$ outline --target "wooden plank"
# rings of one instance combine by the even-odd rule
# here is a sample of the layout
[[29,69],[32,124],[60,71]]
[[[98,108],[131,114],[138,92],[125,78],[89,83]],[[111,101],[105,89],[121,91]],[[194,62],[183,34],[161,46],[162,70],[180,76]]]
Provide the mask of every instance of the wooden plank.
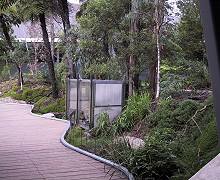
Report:
[[[29,105],[24,105],[14,104],[12,105],[0,103],[0,180],[12,180],[47,179],[68,180],[89,179],[106,180],[110,178],[112,172],[113,174],[112,179],[128,179],[115,169],[86,156],[82,155],[63,146],[60,142],[60,137],[67,125],[63,122],[55,121],[33,116],[29,113],[30,107]],[[110,168],[109,174],[106,174]]]

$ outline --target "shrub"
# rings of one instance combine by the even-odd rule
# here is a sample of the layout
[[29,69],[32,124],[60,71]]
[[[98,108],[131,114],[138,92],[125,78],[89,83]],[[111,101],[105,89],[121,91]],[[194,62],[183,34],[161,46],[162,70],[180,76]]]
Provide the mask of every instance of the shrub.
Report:
[[55,69],[57,77],[58,85],[60,89],[64,88],[66,84],[66,79],[67,73],[66,66],[64,62],[62,62],[58,64],[55,66]]
[[195,113],[201,106],[200,104],[195,101],[191,100],[185,100],[179,103],[178,102],[171,99],[167,99],[169,100],[165,100],[161,101],[157,110],[149,116],[148,117],[147,119],[152,127],[158,127],[172,128],[178,131],[183,129],[186,123]]
[[66,138],[67,141],[71,144],[75,146],[79,147],[83,144],[85,144],[85,138],[83,137],[84,131],[85,130],[83,130],[79,127],[75,127],[71,129],[68,134]]
[[162,180],[169,179],[179,168],[176,162],[176,157],[175,152],[172,147],[173,139],[175,133],[172,129],[166,128],[161,129],[152,131],[146,139],[144,148],[139,149],[135,150],[130,149],[127,145],[121,144],[116,145],[114,149],[115,156],[122,164],[128,168],[131,173],[135,176],[135,179],[155,179]]
[[158,125],[165,127],[169,127],[171,121],[172,115],[173,112],[178,104],[172,99],[165,99],[167,100],[162,100],[160,101],[157,109],[156,112],[151,113],[146,119],[149,123],[151,128],[152,128]]
[[41,99],[42,97],[47,96],[49,91],[48,90],[43,88],[41,89],[42,88],[38,88],[36,89],[27,89],[23,91],[22,95],[22,99],[26,101],[26,102],[33,103],[34,103]]
[[54,99],[50,97],[51,98],[45,97],[42,98],[36,103],[34,108],[33,111],[33,112],[37,112],[43,114],[51,112],[54,113],[54,112],[63,113],[65,112],[65,100],[64,98]]
[[6,65],[5,65],[0,73],[0,79],[3,81],[9,80],[10,78],[10,70],[11,70],[10,66]]
[[142,120],[145,116],[149,114],[150,110],[150,98],[148,94],[144,94],[138,95],[136,94],[128,99],[127,104],[124,111],[123,111],[121,115],[116,121],[113,125],[113,129],[114,133],[122,133],[125,131],[130,131],[138,121]]
[[109,136],[110,134],[111,129],[111,125],[110,121],[109,116],[106,112],[102,112],[104,113],[101,113],[97,119],[97,123],[98,122],[96,129],[95,127],[95,132],[96,136]]

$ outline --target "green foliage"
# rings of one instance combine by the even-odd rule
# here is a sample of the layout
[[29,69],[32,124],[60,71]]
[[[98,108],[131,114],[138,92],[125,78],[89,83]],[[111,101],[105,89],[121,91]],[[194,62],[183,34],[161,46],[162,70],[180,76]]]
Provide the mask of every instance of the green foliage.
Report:
[[22,100],[27,102],[28,103],[34,103],[38,102],[41,98],[46,97],[48,96],[49,92],[49,90],[48,89],[44,87],[40,88],[39,87],[37,88],[30,89],[29,87],[25,86],[24,85],[23,91],[19,91],[19,88],[16,86],[13,88],[4,95],[5,97],[9,96],[17,100]]
[[75,127],[71,129],[68,134],[66,140],[71,144],[77,147],[81,147],[83,143],[84,145],[85,143],[84,130],[83,130],[79,127]]
[[135,124],[141,120],[147,115],[149,114],[150,110],[150,98],[148,94],[144,94],[138,95],[136,94],[128,99],[127,104],[124,110],[120,116],[113,125],[113,129],[114,133],[122,133],[125,131],[129,131],[133,128]]
[[176,175],[176,177],[182,177],[182,179],[187,179],[194,175],[197,171],[198,171],[207,163],[217,155],[220,151],[218,147],[218,138],[217,133],[216,124],[215,120],[211,119],[210,121],[210,118],[208,122],[207,120],[206,123],[205,127],[202,132],[204,132],[196,138],[194,140],[192,137],[188,139],[184,142],[180,142],[180,144],[178,144],[178,148],[180,148],[180,152],[178,154],[178,160],[177,160],[180,164],[182,168],[182,172],[181,173]]
[[35,89],[25,89],[22,94],[22,100],[23,100],[30,103],[35,103],[41,99],[43,97],[48,96],[49,92],[49,90],[47,89],[42,88],[39,88]]
[[164,61],[162,66],[161,69],[161,75],[162,73],[161,80],[161,97],[164,98],[180,93],[184,89],[200,89],[209,88],[211,85],[210,78],[208,70],[208,66],[203,62],[194,60],[188,60],[180,58],[174,63],[170,62],[167,60]]
[[41,71],[37,71],[34,75],[34,78],[38,80],[39,81],[40,81],[48,83],[50,82],[49,76],[48,72],[44,70],[39,70]]
[[40,100],[35,103],[35,108],[34,106],[33,112],[37,112],[43,114],[51,112],[54,113],[63,113],[64,115],[65,109],[65,100],[66,99],[62,98],[55,99],[47,97],[42,97]]
[[[205,155],[205,156],[209,155],[205,153],[210,152],[215,148],[216,148],[217,143],[218,145],[218,140],[216,124],[215,120],[211,120],[213,121],[209,122],[203,131],[203,134],[199,137],[198,137],[196,141],[198,145],[198,147],[200,150],[200,155]],[[206,161],[202,163],[207,163],[207,161]]]
[[96,78],[101,79],[121,79],[122,77],[121,68],[120,70],[120,65],[116,60],[112,59],[107,62],[101,63],[96,63],[88,65],[85,66],[83,74],[87,77],[90,77],[90,75],[94,75]]
[[[93,73],[99,77],[100,76],[114,79],[118,79],[127,74],[129,68],[128,59],[130,54],[134,54],[136,59],[134,67],[132,67],[135,73],[139,73],[146,69],[147,66],[153,57],[153,55],[155,44],[152,39],[152,24],[153,10],[151,2],[144,1],[139,3],[141,12],[146,12],[143,14],[139,13],[138,21],[140,21],[138,29],[141,29],[136,33],[132,33],[129,31],[130,21],[134,16],[130,11],[131,1],[127,0],[96,0],[92,1],[87,1],[87,3],[83,5],[78,17],[79,25],[80,23],[79,34],[80,41],[79,45],[82,58],[86,66],[85,68],[86,74]],[[117,66],[110,64],[116,60],[117,62]],[[87,69],[88,63],[91,68]],[[130,42],[132,37],[132,44]]]
[[24,20],[30,20],[28,19],[36,20],[38,15],[44,13],[46,13],[50,11],[54,5],[54,2],[56,1],[48,0],[37,0],[39,1],[31,0],[27,0],[29,1],[23,0],[19,0],[17,4],[16,4],[18,9],[19,9],[20,14]]
[[96,129],[95,127],[95,132],[96,136],[109,136],[111,132],[111,125],[110,121],[109,116],[106,112],[102,112],[104,113],[101,113],[97,119],[97,124],[98,122]]
[[182,14],[181,20],[178,29],[178,39],[179,43],[182,48],[184,55],[185,58],[189,60],[198,61],[203,61],[205,60],[207,64],[207,61],[205,55],[205,46],[203,36],[203,29],[201,23],[200,17],[199,0],[179,0],[178,5]]
[[186,79],[186,84],[188,87],[192,87],[196,89],[201,89],[210,87],[211,85],[208,69],[207,65],[203,62],[195,61],[188,61],[186,65],[187,69],[186,70],[187,74],[189,74],[187,78]]
[[169,179],[174,173],[178,171],[178,165],[176,162],[176,158],[174,149],[172,149],[172,141],[175,134],[173,130],[168,128],[162,128],[164,129],[159,129],[152,132],[146,140],[145,143],[145,147],[142,149],[137,150],[136,154],[135,152],[133,159],[132,157],[133,162],[129,168],[132,172],[136,175],[137,179],[153,178],[156,179]]
[[30,60],[29,55],[27,51],[26,46],[24,43],[19,43],[17,42],[13,44],[14,46],[14,50],[9,52],[5,58],[11,63],[15,64],[19,66],[23,66],[22,65],[29,62]]
[[10,66],[6,65],[5,65],[0,73],[0,77],[2,81],[6,81],[10,79],[10,68],[11,70]]
[[62,89],[66,86],[66,75],[67,77],[66,64],[65,66],[64,62],[60,62],[62,63],[57,64],[55,68],[55,70],[57,77],[58,84],[61,90]]
[[152,127],[156,127],[158,128],[163,127],[161,128],[166,127],[174,129],[177,131],[183,130],[186,124],[192,117],[196,112],[198,110],[201,108],[201,104],[197,103],[196,101],[190,100],[185,100],[179,103],[171,99],[167,99],[169,100],[164,100],[161,102],[160,103],[158,108],[156,112],[152,113],[151,115],[147,117],[147,121],[149,121],[151,126]]

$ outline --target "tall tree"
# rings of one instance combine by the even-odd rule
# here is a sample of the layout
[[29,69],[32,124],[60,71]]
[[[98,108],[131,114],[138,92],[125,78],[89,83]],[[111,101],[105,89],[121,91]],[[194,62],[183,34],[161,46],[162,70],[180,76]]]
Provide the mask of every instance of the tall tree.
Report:
[[65,36],[65,40],[67,44],[66,46],[67,48],[66,53],[67,57],[66,64],[68,71],[68,75],[66,75],[70,78],[76,78],[76,74],[74,73],[74,69],[76,69],[73,65],[73,61],[71,55],[71,43],[75,43],[76,45],[76,40],[73,42],[71,42],[70,35],[71,26],[69,18],[69,14],[68,1],[66,0],[58,0],[58,4],[60,8],[58,11],[61,17],[63,24],[64,32]]
[[134,94],[135,82],[135,67],[137,59],[136,55],[134,53],[134,38],[135,34],[139,31],[138,22],[139,24],[139,6],[140,0],[132,0],[131,3],[131,11],[130,28],[130,41],[131,53],[129,57],[129,70],[128,74],[129,90],[129,96],[133,95]]
[[[2,32],[7,43],[7,51],[5,55],[7,56],[4,57],[8,57],[7,55],[10,54],[12,54],[15,49],[13,45],[10,33],[12,24],[13,25],[18,25],[21,23],[19,15],[16,8],[15,3],[16,1],[14,0],[10,1],[4,0],[0,2],[0,26],[1,32]],[[8,60],[6,59],[5,59],[7,63],[8,62],[9,61],[14,64],[18,71],[18,86],[19,84],[22,90],[23,82],[23,78],[21,66],[18,62],[13,59]],[[6,66],[7,64],[6,62]]]
[[29,19],[35,20],[40,22],[41,29],[42,31],[43,39],[46,51],[45,52],[45,53],[47,57],[46,63],[47,62],[50,79],[50,80],[52,87],[52,94],[54,98],[57,98],[58,96],[58,90],[56,78],[54,68],[54,64],[51,52],[51,47],[47,30],[46,18],[46,14],[50,14],[53,13],[54,3],[54,1],[52,0],[37,0],[39,1],[31,0],[19,0],[18,6],[20,9],[26,20],[31,20]]
[[154,31],[155,35],[157,52],[157,59],[156,76],[156,88],[155,99],[157,100],[159,98],[160,90],[160,72],[161,56],[161,52],[160,47],[161,49],[160,43],[161,33],[161,29],[165,20],[165,0],[155,0],[155,18],[154,16],[155,24]]
[[165,26],[169,21],[169,16],[167,8],[169,8],[167,0],[155,0],[151,3],[153,3],[154,14],[152,18],[153,18],[153,38],[152,38],[155,45],[155,54],[150,64],[150,76],[149,80],[150,86],[150,90],[153,100],[158,100],[160,93],[160,79],[161,73],[160,75],[161,56],[161,38],[166,27]]

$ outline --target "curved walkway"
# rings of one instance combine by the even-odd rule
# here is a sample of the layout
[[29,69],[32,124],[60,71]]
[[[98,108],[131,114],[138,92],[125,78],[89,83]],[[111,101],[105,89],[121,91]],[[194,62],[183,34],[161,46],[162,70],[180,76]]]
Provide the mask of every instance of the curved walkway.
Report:
[[[58,180],[77,180],[88,179],[92,180],[117,179],[128,179],[119,172],[89,157],[82,155],[63,146],[60,142],[60,138],[62,134],[67,127],[67,124],[59,121],[55,121],[34,116],[30,113],[31,107],[30,105],[11,104],[0,103],[0,180],[23,180],[34,179],[41,180],[39,179]],[[113,173],[113,177],[111,177],[112,171]]]

